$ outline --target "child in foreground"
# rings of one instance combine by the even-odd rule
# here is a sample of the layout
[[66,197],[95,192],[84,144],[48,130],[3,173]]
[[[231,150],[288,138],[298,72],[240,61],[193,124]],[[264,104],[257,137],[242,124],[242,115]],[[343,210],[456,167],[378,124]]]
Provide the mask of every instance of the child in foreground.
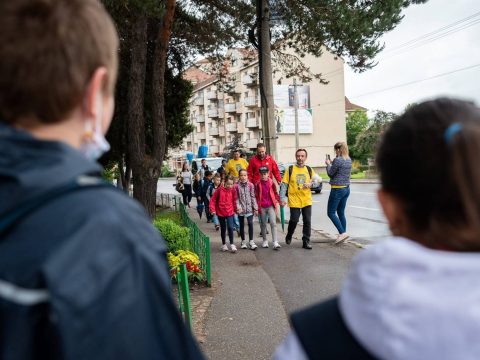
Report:
[[442,98],[411,107],[388,127],[381,142],[376,159],[381,181],[378,197],[393,237],[360,252],[355,259],[339,296],[292,315],[293,330],[275,354],[274,359],[391,359],[395,360],[446,359],[480,359],[480,346],[477,335],[480,330],[480,197],[478,157],[480,153],[480,109],[471,102]]

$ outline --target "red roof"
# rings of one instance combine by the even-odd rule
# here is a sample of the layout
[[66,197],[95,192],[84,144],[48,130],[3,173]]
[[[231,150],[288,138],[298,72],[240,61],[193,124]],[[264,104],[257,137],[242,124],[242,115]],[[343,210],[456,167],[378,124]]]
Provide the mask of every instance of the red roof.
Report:
[[354,111],[356,110],[365,111],[365,113],[368,109],[350,102],[350,101],[345,95],[345,111],[348,112]]

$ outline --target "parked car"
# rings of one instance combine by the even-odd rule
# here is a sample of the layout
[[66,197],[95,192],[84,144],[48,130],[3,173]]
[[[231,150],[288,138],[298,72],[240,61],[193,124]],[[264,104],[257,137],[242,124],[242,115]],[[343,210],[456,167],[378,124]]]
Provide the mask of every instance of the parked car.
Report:
[[[318,194],[319,193],[321,193],[323,187],[322,180],[320,177],[320,181],[316,182],[312,185],[311,190],[312,191]],[[288,171],[289,166],[294,165],[296,164],[292,163],[288,163],[284,164],[282,163],[278,163],[278,167],[281,175],[282,177],[283,178],[285,171]]]
[[[214,174],[218,168],[222,165],[222,160],[224,160],[224,158],[220,157],[207,157],[205,158],[207,165]],[[204,158],[194,158],[191,164],[191,168],[192,174],[196,174],[201,166],[201,160]]]

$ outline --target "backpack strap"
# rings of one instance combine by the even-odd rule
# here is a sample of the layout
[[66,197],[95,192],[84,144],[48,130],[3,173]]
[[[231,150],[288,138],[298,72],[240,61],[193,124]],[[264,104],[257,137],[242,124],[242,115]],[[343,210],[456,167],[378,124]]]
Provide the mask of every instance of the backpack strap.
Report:
[[310,178],[311,181],[312,178],[312,168],[310,166],[306,165]]
[[293,165],[290,165],[289,168],[289,182],[290,184],[291,177],[293,170]]
[[300,342],[309,359],[345,359],[368,360],[375,359],[356,339],[347,327],[338,306],[338,298],[333,298],[295,313],[291,317],[293,327],[298,336]]
[[[307,168],[310,178],[311,180],[312,178],[312,168],[310,166],[306,165],[305,165]],[[293,169],[293,165],[290,165],[289,168],[289,181],[290,183],[290,179],[292,174]]]
[[35,197],[28,199],[24,202],[9,209],[0,214],[0,235],[4,235],[25,218],[40,208],[52,201],[68,193],[83,189],[95,187],[105,187],[114,188],[111,184],[100,178],[89,176],[79,176],[79,177],[70,182],[54,188]]

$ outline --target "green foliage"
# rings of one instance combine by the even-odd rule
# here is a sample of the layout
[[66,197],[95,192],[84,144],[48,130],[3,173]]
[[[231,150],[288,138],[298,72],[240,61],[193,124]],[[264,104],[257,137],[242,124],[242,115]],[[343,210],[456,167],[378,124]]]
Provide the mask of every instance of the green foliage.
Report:
[[351,159],[359,160],[363,160],[360,154],[355,145],[359,134],[366,130],[369,121],[366,112],[357,110],[356,111],[349,113],[346,121],[347,143],[349,147],[349,151]]
[[179,212],[175,211],[167,210],[162,210],[156,214],[156,220],[164,219],[168,219],[173,221],[177,224],[181,226],[185,226],[184,225]]
[[165,102],[165,111],[167,127],[167,147],[174,148],[180,146],[182,143],[184,138],[194,130],[194,126],[189,121],[188,102],[191,96],[193,89],[193,85],[188,81],[183,79],[180,75],[181,74],[173,75],[171,68],[166,73]]
[[118,170],[117,166],[113,165],[114,166],[105,166],[101,174],[103,179],[109,182],[111,182],[118,177]]
[[161,173],[160,177],[171,177],[175,174],[171,172],[167,164],[164,163],[162,166]]
[[162,235],[167,243],[168,249],[171,252],[175,252],[179,250],[189,250],[190,248],[189,242],[190,236],[190,229],[183,226],[179,225],[174,221],[170,219],[160,219],[155,219],[153,224]]
[[363,159],[364,158],[374,157],[380,140],[383,133],[387,128],[388,126],[397,116],[395,113],[386,112],[382,111],[377,111],[374,117],[370,122],[368,128],[363,131],[362,133],[357,136],[357,140],[355,144],[355,147],[358,152],[359,156]]
[[[412,4],[424,3],[426,0],[343,1],[333,0],[320,1],[316,0],[275,0],[271,5],[276,16],[281,20],[272,29],[273,43],[281,44],[281,48],[293,47],[296,51],[296,58],[301,59],[306,54],[320,56],[325,48],[337,56],[343,58],[353,68],[360,72],[375,66],[374,58],[383,48],[383,44],[379,40],[382,34],[391,30],[403,19],[402,10]],[[302,66],[297,67],[293,62],[287,70],[287,77],[298,76]],[[307,74],[307,79],[300,78],[304,81],[308,81],[312,76],[319,80],[321,79],[321,74]]]

